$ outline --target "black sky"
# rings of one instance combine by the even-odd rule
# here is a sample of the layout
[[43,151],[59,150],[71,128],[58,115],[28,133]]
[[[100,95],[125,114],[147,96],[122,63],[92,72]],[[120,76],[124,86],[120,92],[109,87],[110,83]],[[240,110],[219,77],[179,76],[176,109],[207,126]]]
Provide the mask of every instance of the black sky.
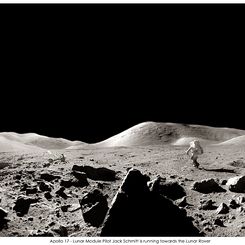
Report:
[[0,131],[33,132],[55,137],[60,137],[88,142],[94,142],[102,140],[143,121],[177,122],[241,128],[245,130],[245,119],[243,115],[244,95],[242,84],[244,80],[244,42],[243,33],[245,9],[243,5],[120,5],[79,5],[0,5],[2,27],[1,36],[1,108]]

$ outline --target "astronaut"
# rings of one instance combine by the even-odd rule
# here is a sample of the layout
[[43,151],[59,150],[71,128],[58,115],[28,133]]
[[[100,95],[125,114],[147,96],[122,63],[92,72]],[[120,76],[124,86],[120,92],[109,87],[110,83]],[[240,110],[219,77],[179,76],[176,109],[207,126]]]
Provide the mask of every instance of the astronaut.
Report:
[[187,155],[190,155],[191,159],[193,162],[193,166],[197,168],[199,167],[199,163],[197,161],[198,156],[202,154],[203,154],[203,148],[201,146],[199,141],[197,140],[195,140],[190,142],[190,146],[186,152]]

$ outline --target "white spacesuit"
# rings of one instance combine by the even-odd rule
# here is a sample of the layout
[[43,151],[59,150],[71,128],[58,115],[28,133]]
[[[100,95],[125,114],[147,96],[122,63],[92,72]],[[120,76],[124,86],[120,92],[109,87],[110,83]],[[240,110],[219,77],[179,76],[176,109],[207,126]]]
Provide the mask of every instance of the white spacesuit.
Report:
[[203,148],[201,146],[199,141],[197,140],[195,140],[190,142],[190,146],[186,152],[186,153],[188,156],[190,152],[191,159],[193,162],[193,166],[198,168],[199,167],[199,163],[197,161],[198,156],[202,154],[203,154]]

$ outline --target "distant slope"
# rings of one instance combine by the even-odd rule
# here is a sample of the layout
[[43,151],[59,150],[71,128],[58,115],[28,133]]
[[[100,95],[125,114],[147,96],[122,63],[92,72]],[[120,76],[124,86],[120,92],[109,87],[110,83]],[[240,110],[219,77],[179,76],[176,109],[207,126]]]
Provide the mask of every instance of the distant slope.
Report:
[[20,134],[12,132],[2,132],[4,133],[0,133],[1,140],[0,147],[0,152],[7,151],[12,151],[18,149],[27,149],[25,150],[32,149],[50,149],[48,150],[55,149],[64,149],[77,144],[85,144],[85,143],[78,141],[71,141],[61,138],[54,138],[40,135],[33,133]]
[[98,143],[93,146],[102,147],[132,146],[165,144],[180,145],[184,145],[188,144],[193,138],[198,139],[206,143],[219,143],[230,139],[238,136],[245,135],[245,130],[234,129],[228,128],[218,128],[206,126],[198,125],[191,125],[172,123],[145,122],[134,126],[118,134]]
[[21,142],[19,142],[5,138],[5,137],[0,135],[0,152],[5,152],[22,151],[34,151],[41,150],[41,148],[35,146],[27,145]]
[[219,145],[234,145],[238,146],[237,145],[241,146],[245,146],[245,135],[243,135],[241,136],[235,137],[226,141],[216,144]]

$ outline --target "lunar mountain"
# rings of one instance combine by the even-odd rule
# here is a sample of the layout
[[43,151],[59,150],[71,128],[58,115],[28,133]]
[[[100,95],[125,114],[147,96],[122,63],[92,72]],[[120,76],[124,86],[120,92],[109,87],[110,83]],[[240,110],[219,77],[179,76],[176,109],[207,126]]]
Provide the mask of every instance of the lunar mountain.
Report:
[[[91,144],[78,141],[72,141],[61,138],[57,139],[32,133],[20,134],[9,132],[0,133],[0,236],[10,237],[19,236],[65,236],[169,236],[245,236],[245,131],[237,129],[170,123],[144,122],[102,141]],[[203,147],[205,153],[199,157],[200,168],[192,167],[191,161],[185,152],[190,141],[198,139]]]

